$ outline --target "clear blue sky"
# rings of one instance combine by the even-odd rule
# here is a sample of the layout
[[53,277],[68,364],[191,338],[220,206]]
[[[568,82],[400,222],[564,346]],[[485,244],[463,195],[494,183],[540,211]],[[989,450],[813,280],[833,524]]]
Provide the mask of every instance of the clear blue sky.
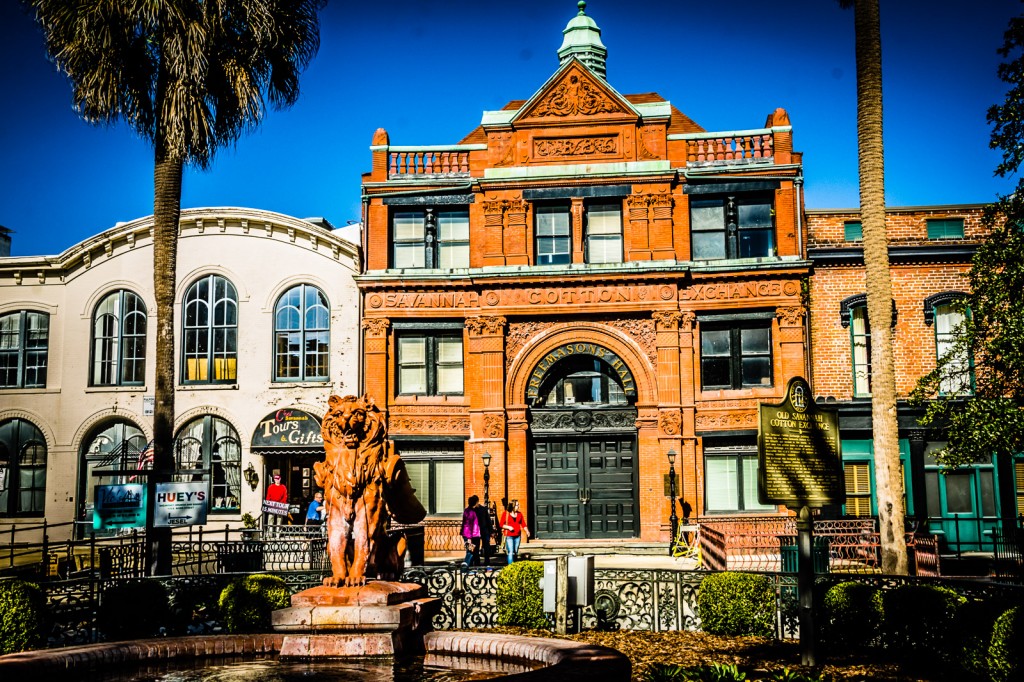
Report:
[[[271,210],[300,217],[323,216],[340,226],[359,219],[360,175],[370,167],[369,145],[375,128],[386,128],[394,145],[453,144],[480,123],[481,113],[532,95],[556,69],[562,30],[576,12],[576,0],[520,0],[505,2],[455,0],[334,0],[322,14],[322,49],[303,77],[301,100],[289,111],[270,111],[261,129],[219,153],[210,171],[187,171],[182,207],[238,205]],[[608,81],[622,94],[656,91],[709,131],[758,128],[777,106],[789,110],[796,149],[804,152],[807,208],[852,207],[858,205],[853,17],[833,0],[722,0],[715,2],[688,0],[591,0],[586,11],[600,26],[608,52]],[[1011,181],[992,177],[998,154],[988,149],[987,106],[1002,101],[1006,89],[996,76],[999,46],[1009,18],[1024,11],[1017,0],[882,0],[887,200],[893,206],[986,202],[1011,189]],[[0,224],[15,231],[12,255],[54,255],[116,224],[152,213],[152,151],[125,126],[97,127],[82,122],[72,110],[69,85],[46,59],[40,33],[15,0],[0,0],[0,160]]]

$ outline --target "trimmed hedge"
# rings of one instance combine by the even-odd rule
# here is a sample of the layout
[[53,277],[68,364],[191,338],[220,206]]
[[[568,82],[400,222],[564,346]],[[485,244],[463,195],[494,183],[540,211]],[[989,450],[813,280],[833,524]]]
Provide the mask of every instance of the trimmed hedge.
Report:
[[543,591],[539,584],[543,577],[544,572],[543,563],[538,561],[520,561],[502,568],[498,575],[496,583],[497,623],[501,625],[548,629],[550,625],[543,611]]
[[46,597],[38,585],[16,579],[0,581],[0,655],[38,648],[45,645],[50,626],[50,621]]
[[883,640],[886,647],[892,649],[897,655],[922,664],[936,664],[948,658],[953,640],[953,624],[959,609],[967,600],[950,588],[932,585],[902,585],[883,593]]
[[959,608],[953,626],[950,651],[964,680],[988,681],[990,679],[987,659],[994,625],[998,617],[1006,610],[1006,605],[992,598],[979,601],[968,602]]
[[219,606],[224,625],[229,633],[249,633],[266,632],[271,629],[271,612],[290,606],[290,593],[284,580],[278,576],[263,574],[254,574],[233,581],[220,593]]
[[855,650],[867,648],[876,643],[883,622],[882,595],[878,588],[868,584],[851,581],[837,584],[828,589],[822,601],[821,641],[829,648]]
[[117,583],[104,590],[101,596],[97,616],[97,623],[99,630],[112,640],[143,638],[155,636],[166,630],[171,621],[169,601],[167,590],[161,583],[153,579],[143,579]]
[[775,631],[776,598],[774,586],[769,578],[763,575],[727,572],[708,575],[701,583],[698,594],[698,611],[704,633],[735,636],[740,635],[773,636]]
[[1007,610],[995,621],[987,658],[989,675],[993,682],[1024,682],[1024,606],[1016,606]]

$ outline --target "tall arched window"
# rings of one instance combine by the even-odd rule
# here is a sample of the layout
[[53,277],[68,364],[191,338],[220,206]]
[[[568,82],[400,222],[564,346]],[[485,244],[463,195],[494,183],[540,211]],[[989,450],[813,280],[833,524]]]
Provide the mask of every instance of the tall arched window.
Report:
[[925,324],[934,324],[937,362],[944,359],[948,362],[943,369],[939,384],[940,393],[951,395],[968,395],[974,392],[973,358],[956,346],[960,326],[965,322],[965,314],[970,315],[960,303],[966,295],[961,292],[948,291],[930,296],[924,301]]
[[319,289],[311,285],[301,284],[290,289],[281,296],[275,307],[275,381],[326,381],[328,377],[329,337],[330,316],[327,299]]
[[173,477],[177,481],[207,481],[209,485],[209,511],[214,512],[237,512],[240,507],[241,484],[241,446],[237,433],[228,421],[212,415],[205,415],[191,421],[180,430],[175,441],[175,468],[180,472]]
[[119,290],[104,297],[95,309],[93,317],[92,384],[97,386],[116,385],[142,385],[145,380],[145,361],[147,322],[147,311],[142,299],[130,290]]
[[[94,505],[94,490],[96,485],[109,485],[125,483],[146,483],[146,476],[138,472],[152,468],[151,451],[148,447],[145,435],[141,429],[130,421],[114,419],[96,426],[82,442],[78,497],[80,501],[78,519],[83,524],[79,531],[83,536],[87,529],[91,531],[92,513]],[[101,476],[102,471],[118,472]]]
[[237,380],[237,345],[238,311],[237,293],[232,283],[223,277],[210,275],[193,283],[186,292],[183,301],[184,334],[183,351],[183,379],[185,383],[231,383]]
[[49,315],[45,313],[23,310],[0,315],[0,388],[26,388],[46,386],[48,346],[48,331]]
[[0,423],[0,517],[11,516],[43,516],[45,512],[45,500],[47,457],[47,447],[42,433],[34,424],[21,419],[11,419]]

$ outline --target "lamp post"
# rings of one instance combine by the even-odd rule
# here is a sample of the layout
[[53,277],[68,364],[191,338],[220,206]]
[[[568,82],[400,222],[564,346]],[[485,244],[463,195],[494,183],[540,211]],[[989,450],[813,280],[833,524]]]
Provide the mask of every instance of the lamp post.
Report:
[[676,492],[674,462],[677,454],[674,449],[669,449],[667,456],[670,465],[669,474],[669,486],[671,502],[671,510],[670,519],[671,537],[669,551],[669,556],[674,556],[678,526],[678,517],[676,513]]
[[491,456],[488,452],[483,453],[482,458],[485,468],[483,479],[484,479],[484,504],[485,508],[489,509],[489,480],[490,482],[489,465],[491,460]]

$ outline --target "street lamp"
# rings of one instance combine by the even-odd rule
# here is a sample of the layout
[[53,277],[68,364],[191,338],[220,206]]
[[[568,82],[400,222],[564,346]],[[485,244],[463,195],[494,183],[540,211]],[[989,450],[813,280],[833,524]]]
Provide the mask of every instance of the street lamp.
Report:
[[671,511],[670,518],[671,538],[669,550],[669,556],[674,556],[678,526],[678,517],[676,513],[676,493],[674,464],[677,452],[673,449],[669,449],[667,456],[670,465],[669,474],[669,486],[671,502]]
[[481,456],[485,467],[484,476],[484,504],[485,508],[489,509],[489,482],[490,478],[489,469],[489,465],[491,461],[491,455],[486,452]]

